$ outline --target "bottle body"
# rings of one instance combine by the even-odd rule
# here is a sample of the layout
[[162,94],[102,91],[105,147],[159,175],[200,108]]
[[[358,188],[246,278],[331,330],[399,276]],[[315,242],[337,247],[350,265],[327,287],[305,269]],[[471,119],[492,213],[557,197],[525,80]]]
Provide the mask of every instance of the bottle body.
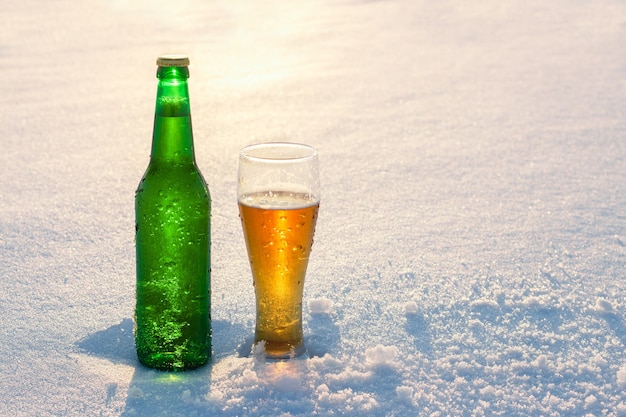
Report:
[[137,281],[135,318],[136,322],[135,337],[137,353],[140,362],[149,367],[166,370],[179,370],[194,369],[208,362],[211,352],[210,300],[210,219],[211,201],[207,186],[195,162],[189,104],[185,72],[159,67],[159,83],[150,163],[140,183],[135,196]]

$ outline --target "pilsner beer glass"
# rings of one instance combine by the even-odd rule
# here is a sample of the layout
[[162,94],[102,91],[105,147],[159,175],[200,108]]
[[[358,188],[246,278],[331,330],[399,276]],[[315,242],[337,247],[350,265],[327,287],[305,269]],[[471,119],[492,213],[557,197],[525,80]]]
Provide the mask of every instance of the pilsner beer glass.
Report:
[[252,273],[256,299],[256,317],[255,344],[264,342],[266,358],[284,359],[300,355],[305,352],[302,327],[302,301],[305,276],[313,239],[320,199],[319,167],[317,150],[307,145],[280,142],[250,145],[241,150],[239,158],[238,181],[238,205]]

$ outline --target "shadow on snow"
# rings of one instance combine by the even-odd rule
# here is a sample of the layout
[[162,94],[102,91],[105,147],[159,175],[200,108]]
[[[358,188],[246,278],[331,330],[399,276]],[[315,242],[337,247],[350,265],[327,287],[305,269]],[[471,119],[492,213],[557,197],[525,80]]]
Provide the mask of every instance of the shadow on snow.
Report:
[[[76,345],[83,353],[108,360],[115,364],[132,365],[135,369],[129,388],[124,410],[120,416],[149,417],[160,415],[175,416],[184,416],[194,412],[204,415],[213,411],[206,408],[211,405],[204,400],[209,390],[211,379],[212,363],[197,370],[181,372],[168,372],[152,370],[140,364],[136,358],[133,328],[134,324],[130,318],[125,318],[118,324],[92,334],[77,342]],[[213,320],[212,324],[213,338],[213,358],[236,350],[237,340],[242,339],[246,332],[243,326],[234,325],[229,322]],[[107,385],[107,406],[115,395],[116,387]]]

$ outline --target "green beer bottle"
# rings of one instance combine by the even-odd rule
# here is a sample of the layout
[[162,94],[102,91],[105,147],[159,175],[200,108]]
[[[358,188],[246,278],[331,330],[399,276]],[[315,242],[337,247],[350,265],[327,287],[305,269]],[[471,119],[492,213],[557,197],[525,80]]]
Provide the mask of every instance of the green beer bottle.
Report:
[[187,56],[165,55],[157,59],[158,86],[150,162],[135,194],[136,240],[136,272],[137,276],[135,317],[136,323],[135,334],[136,348],[139,361],[149,367],[165,370],[185,370],[200,367],[207,362],[211,354],[210,295],[210,215],[211,201],[206,183],[196,164],[194,150],[187,79],[189,75]]

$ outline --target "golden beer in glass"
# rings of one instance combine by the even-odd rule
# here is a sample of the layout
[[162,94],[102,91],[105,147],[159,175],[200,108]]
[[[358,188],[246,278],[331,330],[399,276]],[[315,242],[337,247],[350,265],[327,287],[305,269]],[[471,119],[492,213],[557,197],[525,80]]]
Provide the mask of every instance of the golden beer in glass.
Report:
[[302,300],[306,272],[313,239],[319,205],[319,167],[317,150],[307,145],[288,143],[265,143],[246,147],[240,152],[239,167],[238,198],[239,210],[251,268],[256,299],[256,318],[255,343],[264,342],[266,357],[280,359],[298,356],[305,352],[302,327]]

